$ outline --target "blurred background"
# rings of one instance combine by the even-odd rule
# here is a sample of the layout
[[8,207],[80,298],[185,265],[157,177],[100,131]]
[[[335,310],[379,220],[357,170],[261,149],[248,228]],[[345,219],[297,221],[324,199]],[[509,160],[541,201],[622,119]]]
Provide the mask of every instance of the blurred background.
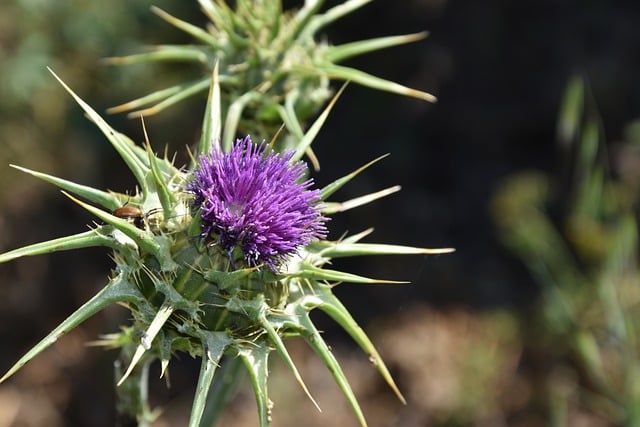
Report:
[[[356,346],[329,319],[317,319],[347,373],[371,426],[611,426],[640,424],[640,367],[635,330],[640,328],[640,295],[637,250],[637,206],[640,183],[640,34],[640,7],[634,2],[587,1],[414,0],[401,2],[377,0],[327,29],[326,36],[334,45],[375,36],[430,31],[426,40],[354,59],[346,64],[438,96],[436,105],[349,85],[314,144],[322,169],[313,177],[320,187],[384,153],[392,153],[335,196],[344,200],[399,183],[404,190],[383,200],[334,217],[330,226],[333,238],[375,227],[370,241],[429,247],[456,247],[455,254],[427,257],[341,259],[338,268],[375,277],[412,281],[411,285],[389,286],[342,285],[335,290],[378,347],[408,400],[406,407],[400,404]],[[183,67],[105,66],[101,58],[138,52],[142,45],[191,42],[189,38],[148,11],[152,3],[189,22],[206,22],[194,2],[163,0],[60,1],[7,0],[0,5],[0,252],[84,230],[94,219],[52,187],[8,166],[12,163],[99,188],[133,192],[135,182],[108,143],[46,70],[48,65],[98,112],[173,82]],[[113,426],[115,421],[112,363],[117,354],[84,345],[126,321],[125,310],[114,306],[74,330],[0,387],[0,426]],[[8,369],[23,353],[105,284],[111,264],[107,251],[95,249],[23,259],[0,265],[0,371]],[[294,341],[290,345],[302,374],[324,411],[317,414],[289,373],[277,361],[270,376],[275,426],[320,425],[356,425],[356,420],[328,373],[306,347]],[[153,146],[179,152],[178,163],[186,161],[186,147],[198,139],[204,98],[195,98],[145,120]],[[159,381],[154,402],[166,408],[156,426],[185,425],[200,364],[186,355],[172,366],[172,388]],[[250,389],[236,396],[220,425],[251,426],[258,422]],[[140,121],[113,114],[106,120],[138,142],[143,140]]]

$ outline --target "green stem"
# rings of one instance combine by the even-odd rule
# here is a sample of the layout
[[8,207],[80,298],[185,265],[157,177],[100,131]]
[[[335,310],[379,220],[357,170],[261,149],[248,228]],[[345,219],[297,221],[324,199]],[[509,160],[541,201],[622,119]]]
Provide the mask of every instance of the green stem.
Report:
[[235,394],[243,372],[242,368],[243,364],[241,359],[236,357],[226,359],[222,366],[219,376],[214,383],[212,389],[208,395],[206,407],[202,417],[201,427],[214,427],[216,424],[225,406]]

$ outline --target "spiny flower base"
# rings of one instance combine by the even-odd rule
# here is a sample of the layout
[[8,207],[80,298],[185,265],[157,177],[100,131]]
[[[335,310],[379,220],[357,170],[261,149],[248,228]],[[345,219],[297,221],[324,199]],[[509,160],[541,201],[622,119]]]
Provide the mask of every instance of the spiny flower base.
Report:
[[[283,342],[287,337],[302,337],[324,362],[348,400],[361,424],[366,425],[365,419],[344,373],[310,318],[310,312],[315,309],[325,312],[346,330],[366,353],[400,400],[404,401],[385,365],[370,341],[332,291],[332,286],[341,282],[364,283],[393,283],[324,268],[332,258],[365,255],[446,253],[452,249],[428,249],[391,245],[359,243],[371,230],[333,242],[324,240],[323,216],[363,204],[395,191],[395,187],[342,203],[326,202],[329,197],[374,161],[317,191],[307,190],[307,184],[289,188],[289,194],[296,194],[309,203],[302,208],[281,212],[297,227],[301,217],[309,220],[303,228],[310,234],[299,234],[291,251],[275,244],[275,258],[263,257],[263,246],[255,253],[242,244],[250,237],[237,235],[233,251],[215,239],[229,230],[206,204],[209,196],[218,201],[237,202],[239,195],[248,196],[248,190],[230,186],[225,191],[235,192],[226,198],[217,193],[196,194],[202,204],[194,207],[192,194],[184,189],[193,177],[194,164],[189,172],[176,168],[168,159],[155,156],[147,139],[144,149],[114,130],[89,106],[60,81],[118,152],[136,179],[141,192],[135,196],[103,191],[23,168],[18,169],[60,187],[67,196],[96,216],[101,224],[89,231],[17,249],[0,255],[0,263],[20,257],[95,246],[112,248],[115,265],[107,285],[22,357],[0,380],[5,380],[64,334],[109,305],[122,303],[130,310],[133,323],[117,333],[105,336],[97,343],[112,348],[122,348],[117,380],[121,411],[137,418],[140,425],[148,425],[156,415],[146,403],[148,365],[159,359],[164,373],[175,353],[184,352],[203,359],[189,424],[194,427],[200,426],[212,382],[224,355],[228,355],[232,364],[241,361],[250,376],[256,396],[261,427],[269,425],[271,407],[267,388],[268,357],[274,349],[313,401]],[[215,74],[197,155],[221,149],[217,143],[220,129],[217,78]],[[300,166],[295,163],[302,157],[327,115],[325,111],[289,157],[267,155],[264,159],[286,159],[288,166],[280,165],[284,175],[299,179]],[[251,224],[271,224],[267,214],[245,211],[245,218],[254,215]],[[248,165],[239,161],[236,174],[224,173],[225,177],[255,177],[242,170]],[[264,209],[269,208],[243,199],[243,208]],[[232,269],[229,256],[245,261],[241,268]],[[229,167],[225,161],[239,158],[222,154],[219,167]],[[225,382],[213,399],[225,394]],[[256,160],[248,154],[249,163]],[[124,215],[123,205],[129,208]]]

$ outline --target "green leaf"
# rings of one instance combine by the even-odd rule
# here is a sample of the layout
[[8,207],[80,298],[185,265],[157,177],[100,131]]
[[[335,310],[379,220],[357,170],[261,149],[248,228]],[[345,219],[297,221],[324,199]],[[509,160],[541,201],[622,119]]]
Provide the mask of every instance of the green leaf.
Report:
[[93,109],[77,95],[50,69],[49,70],[64,88],[76,101],[90,118],[98,127],[107,138],[126,163],[144,192],[146,191],[144,187],[145,181],[145,176],[148,169],[138,158],[133,152],[127,141],[122,139],[120,135]]
[[48,174],[35,171],[26,168],[11,164],[10,166],[14,168],[50,183],[86,199],[92,202],[100,205],[109,210],[113,210],[121,206],[121,202],[119,197],[110,192],[106,192],[87,186],[79,184],[60,178]]
[[320,211],[325,214],[331,214],[339,212],[343,212],[372,202],[378,199],[382,198],[399,191],[402,188],[399,186],[393,186],[379,191],[338,203],[334,202],[325,202]]
[[284,106],[279,104],[276,107],[281,118],[289,131],[295,138],[302,139],[304,136],[304,132],[302,127],[295,112],[295,104],[300,92],[296,88],[286,94]]
[[[120,134],[122,141],[128,144],[132,152],[146,168],[150,168],[148,152],[145,147],[136,144],[127,136],[123,134]],[[154,161],[160,169],[160,171],[169,177],[174,177],[182,172],[174,166],[173,159],[169,160],[167,156],[166,147],[165,148],[164,158],[156,157]],[[140,117],[142,124],[143,122],[142,117]]]
[[607,185],[607,173],[602,166],[598,158],[598,153],[601,149],[602,144],[601,137],[601,130],[599,124],[594,120],[588,120],[583,127],[580,142],[577,148],[573,174],[576,178],[577,198],[572,209],[576,213],[584,216],[588,218],[597,218],[602,211],[603,203],[604,189]]
[[118,302],[128,302],[142,306],[144,305],[144,298],[135,286],[121,276],[119,276],[114,279],[94,296],[54,329],[42,340],[33,347],[12,366],[0,380],[1,384],[28,362],[54,343],[63,335],[69,332],[82,323],[87,319],[108,306]]
[[253,272],[257,271],[258,267],[253,267],[249,268],[241,269],[228,272],[213,270],[207,270],[203,275],[205,279],[217,285],[222,290],[228,289],[237,285],[239,280],[246,278]]
[[[159,92],[166,93],[173,93],[172,95],[166,96],[163,100],[148,108],[143,109],[130,112],[127,116],[132,117],[149,116],[154,115],[175,104],[185,99],[209,88],[211,78],[207,77],[202,79],[175,86]],[[157,92],[154,93],[114,108],[110,109],[110,112],[130,110],[137,104],[145,104],[149,103],[149,99],[154,99]],[[179,88],[175,91],[168,89]],[[143,100],[147,102],[142,103]]]
[[204,47],[189,45],[156,45],[151,48],[152,50],[148,52],[118,57],[106,58],[102,61],[110,65],[128,65],[138,63],[156,61],[187,61],[207,63],[208,58],[207,51]]
[[634,317],[629,309],[629,304],[621,290],[621,285],[631,274],[635,273],[638,247],[638,229],[635,214],[627,213],[619,218],[608,252],[599,271],[598,284],[598,298],[603,311],[602,317],[606,320],[608,333],[630,348],[635,348],[638,335],[634,333]]
[[83,202],[75,198],[69,194],[63,191],[65,195],[100,219],[112,225],[133,240],[140,248],[157,257],[162,264],[167,262],[166,257],[163,257],[161,245],[157,242],[152,233],[140,229],[133,224],[124,219],[119,218],[113,215]]
[[346,243],[346,244],[355,243],[361,240],[365,237],[371,234],[374,230],[373,228],[368,228],[368,229],[350,236],[343,237],[340,241]]
[[262,427],[268,427],[270,423],[270,402],[268,398],[268,385],[267,381],[268,375],[268,359],[271,349],[266,345],[259,345],[255,346],[251,345],[250,347],[239,350],[239,357],[242,359],[250,377],[257,403],[260,425]]
[[406,281],[394,281],[378,279],[374,279],[350,273],[327,269],[319,268],[307,263],[300,263],[300,271],[286,276],[289,277],[300,277],[315,280],[321,280],[337,282],[359,283],[366,284],[406,284]]
[[320,251],[320,255],[324,257],[331,258],[370,255],[429,255],[450,253],[456,250],[452,248],[434,248],[436,249],[414,247],[399,245],[395,245],[367,243],[321,242],[327,244],[327,248]]
[[571,335],[572,345],[581,361],[588,374],[599,386],[597,387],[608,388],[609,380],[602,356],[600,346],[591,330],[580,330]]
[[317,0],[315,1],[305,1],[303,6],[294,12],[294,14],[287,26],[286,31],[282,32],[287,35],[286,39],[292,43],[294,38],[313,40],[313,32],[306,32],[308,24],[314,15],[320,8],[324,2],[324,0]]
[[560,143],[568,148],[572,142],[574,142],[580,130],[580,121],[584,107],[584,100],[585,84],[583,78],[574,75],[570,80],[565,91],[560,110],[558,124],[558,139]]
[[260,323],[269,336],[272,345],[274,345],[279,354],[307,396],[318,410],[318,411],[322,412],[320,407],[309,391],[286,348],[281,338],[276,330],[267,317],[266,314],[269,310],[269,306],[263,302],[263,308],[259,317]]
[[222,148],[224,152],[230,152],[236,136],[237,129],[245,107],[251,102],[260,100],[263,96],[260,92],[254,90],[245,93],[234,100],[227,109],[227,112],[222,139]]
[[338,179],[324,187],[321,191],[321,199],[325,200],[334,193],[341,188],[359,174],[371,166],[389,155],[390,154],[385,154],[371,161],[357,169],[345,176]]
[[201,138],[197,153],[199,155],[207,154],[211,152],[214,144],[220,149],[220,139],[222,126],[221,111],[221,92],[219,78],[219,63],[216,61],[211,79],[211,84],[209,92],[208,100],[206,104]]
[[364,415],[349,383],[340,365],[309,317],[308,311],[303,306],[298,306],[297,313],[299,316],[299,321],[303,328],[301,333],[308,344],[321,359],[332,375],[348,401],[362,427],[366,427],[367,425]]
[[359,41],[328,47],[323,56],[328,62],[337,63],[356,56],[366,53],[417,41],[426,38],[429,32],[424,31],[418,33],[395,36],[382,37]]
[[31,256],[51,253],[61,251],[92,247],[109,247],[115,249],[119,247],[112,237],[107,235],[101,234],[101,228],[85,232],[59,238],[26,246],[0,254],[0,263],[7,262],[25,256]]
[[149,140],[143,120],[142,122],[143,126],[143,130],[145,137],[145,144],[148,156],[149,164],[151,168],[151,175],[153,178],[153,187],[155,190],[163,210],[164,218],[168,218],[173,214],[172,209],[175,198],[174,193],[169,190],[167,182],[168,177],[164,177],[159,164],[158,159],[153,152]]
[[[331,8],[322,14],[316,14],[311,18],[301,34],[301,38],[306,38],[311,39],[316,32],[322,28],[341,18],[367,4],[373,0],[348,0]],[[310,4],[321,3],[323,2],[309,2]]]
[[243,362],[240,358],[235,357],[225,359],[220,368],[217,376],[207,400],[204,413],[202,417],[201,426],[206,427],[214,427],[230,398],[237,388],[241,379]]
[[358,325],[349,312],[339,300],[331,291],[328,286],[315,287],[325,291],[319,292],[316,295],[323,300],[323,303],[316,307],[326,313],[346,331],[369,357],[370,362],[374,365],[402,403],[406,405],[406,400],[398,388],[383,360],[371,341],[359,325]]
[[209,0],[197,0],[204,13],[214,25],[213,31],[217,31],[228,28],[232,22],[231,16],[232,12],[224,2],[216,2]]
[[202,331],[202,339],[203,353],[201,367],[189,421],[189,427],[199,427],[207,401],[211,384],[224,352],[232,341],[228,336],[226,332],[214,332]]
[[291,160],[293,162],[300,160],[315,138],[324,124],[331,110],[346,87],[348,83],[344,83],[327,106],[314,122],[306,133],[302,139],[300,139],[294,148],[295,152]]
[[191,84],[189,83],[183,83],[185,84],[180,84],[167,88],[155,91],[147,95],[125,103],[107,109],[108,114],[113,114],[136,109],[168,98],[176,94],[181,92]]
[[377,77],[357,69],[333,64],[319,64],[312,70],[306,70],[309,72],[314,72],[319,75],[328,75],[330,78],[353,82],[361,85],[375,89],[412,97],[420,99],[429,102],[436,102],[437,98],[433,95],[425,92],[410,88],[388,80]]
[[[298,89],[294,89],[287,93],[284,106],[278,104],[275,107],[289,132],[290,132],[294,139],[302,140],[304,137],[304,131],[295,111],[295,104],[299,94]],[[310,147],[309,147],[304,151],[312,164],[315,171],[319,171],[320,169],[319,161]]]
[[150,349],[153,341],[160,330],[174,311],[174,307],[169,304],[163,304],[161,308],[157,312],[153,320],[145,332],[144,332],[140,343],[137,347],[129,365],[122,377],[118,381],[117,386],[119,386],[126,380],[142,357],[146,351]]
[[221,46],[216,39],[209,33],[201,28],[179,19],[173,16],[159,8],[152,5],[151,10],[154,13],[170,24],[178,28],[195,38],[208,45],[218,48]]

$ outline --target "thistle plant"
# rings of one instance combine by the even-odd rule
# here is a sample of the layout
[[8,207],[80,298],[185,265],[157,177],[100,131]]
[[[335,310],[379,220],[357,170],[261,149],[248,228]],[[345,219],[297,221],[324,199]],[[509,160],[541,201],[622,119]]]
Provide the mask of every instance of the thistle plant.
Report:
[[[330,201],[331,195],[385,155],[320,188],[316,188],[304,159],[342,90],[338,92],[305,132],[297,124],[280,145],[278,133],[261,114],[245,114],[248,110],[241,108],[247,124],[255,127],[257,134],[274,130],[268,142],[249,133],[231,143],[226,142],[241,121],[236,100],[244,95],[237,91],[256,86],[247,73],[229,77],[238,69],[225,56],[215,65],[204,86],[209,88],[201,135],[187,166],[177,166],[170,157],[155,155],[143,124],[145,140],[141,145],[111,127],[95,110],[54,75],[116,150],[136,180],[137,188],[133,194],[104,191],[22,167],[13,167],[62,188],[64,194],[97,218],[89,231],[17,249],[0,255],[0,262],[58,251],[95,247],[109,247],[115,265],[104,288],[61,323],[14,364],[0,380],[4,381],[62,336],[107,307],[117,303],[129,309],[131,323],[93,343],[121,351],[115,366],[119,413],[135,419],[142,426],[149,425],[160,413],[150,407],[147,397],[150,364],[159,362],[164,376],[175,354],[185,353],[202,360],[189,421],[189,426],[212,425],[239,378],[237,374],[243,366],[251,381],[257,402],[259,425],[270,425],[272,405],[267,383],[269,355],[276,352],[313,403],[320,409],[304,382],[285,345],[287,339],[299,337],[311,347],[326,366],[349,403],[361,426],[367,423],[345,374],[309,315],[315,308],[327,314],[355,340],[402,403],[404,399],[375,347],[331,289],[338,284],[404,283],[367,277],[329,268],[333,259],[351,256],[405,254],[439,254],[453,251],[449,248],[435,249],[361,242],[372,230],[329,241],[327,225],[331,215],[366,204],[398,190],[395,186],[344,202]],[[254,112],[270,107],[287,112],[300,124],[300,90],[310,90],[308,81],[321,82],[327,74],[310,70],[318,65],[311,62],[307,71],[286,74],[291,80],[265,80],[265,87],[287,86],[287,92],[277,95],[267,90],[249,91],[259,106]],[[237,2],[240,20],[221,2],[214,4],[203,0],[199,4],[232,39],[232,27],[251,23],[247,2]],[[307,2],[299,15],[278,18],[278,27],[306,40],[326,21],[310,17],[318,2]],[[256,2],[256,10],[280,16],[279,2]],[[332,17],[366,2],[348,1],[333,9]],[[235,58],[252,67],[264,52],[258,56]],[[229,373],[231,382],[219,379]],[[224,37],[214,39],[223,44]]]
[[413,97],[431,102],[436,99],[433,95],[380,78],[357,69],[339,64],[348,59],[370,52],[419,40],[427,36],[427,32],[362,40],[335,46],[319,39],[318,32],[334,22],[366,5],[372,0],[349,0],[322,12],[323,0],[306,0],[301,8],[284,11],[281,0],[235,1],[235,10],[220,0],[197,0],[203,12],[210,21],[205,29],[179,19],[158,8],[153,8],[154,12],[167,22],[192,36],[196,43],[187,45],[163,45],[150,48],[148,52],[108,59],[108,63],[122,65],[127,64],[165,62],[194,63],[200,65],[203,71],[201,76],[193,80],[156,91],[111,109],[111,113],[129,111],[132,116],[155,114],[193,95],[206,92],[210,85],[210,76],[215,65],[219,63],[223,121],[222,146],[228,151],[237,134],[244,135],[251,133],[255,137],[270,139],[284,122],[287,132],[277,141],[279,148],[292,147],[303,136],[308,121],[322,110],[332,95],[329,84],[331,80],[348,81],[376,89]]

